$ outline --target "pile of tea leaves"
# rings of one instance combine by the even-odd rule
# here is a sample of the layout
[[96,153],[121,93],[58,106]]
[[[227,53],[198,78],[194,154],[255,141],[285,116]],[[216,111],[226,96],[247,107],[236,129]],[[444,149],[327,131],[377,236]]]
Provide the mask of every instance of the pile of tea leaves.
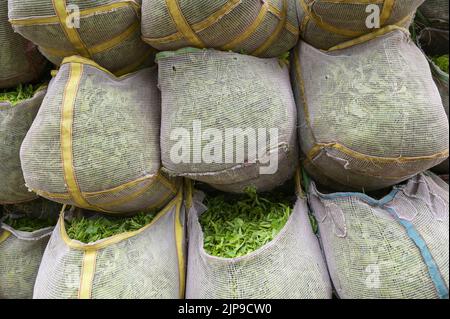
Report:
[[448,74],[449,72],[449,56],[447,53],[446,55],[438,56],[432,58],[433,62],[444,72]]
[[13,89],[4,89],[0,90],[0,103],[3,102],[8,102],[12,104],[13,106],[18,104],[25,100],[32,98],[37,90],[39,90],[42,86],[41,84],[37,85],[30,85],[32,84],[24,85],[20,84],[20,85]]
[[46,228],[56,226],[56,220],[49,218],[45,219],[41,219],[25,216],[18,218],[14,218],[8,215],[3,222],[5,224],[9,226],[18,231],[28,232],[32,232]]
[[214,256],[226,258],[234,258],[246,255],[262,247],[274,239],[283,228],[288,220],[293,210],[293,202],[291,198],[284,197],[280,194],[262,195],[257,194],[256,190],[248,188],[244,195],[234,195],[233,199],[223,194],[212,196],[207,196],[205,200],[205,204],[209,209],[200,216],[200,221],[204,234],[204,248],[207,253]]
[[117,235],[123,233],[136,231],[144,227],[152,222],[156,216],[156,213],[140,213],[132,217],[110,217],[96,216],[91,218],[83,216],[79,217],[74,217],[71,221],[66,221],[65,225],[68,236],[72,239],[77,240],[83,243],[91,243]]

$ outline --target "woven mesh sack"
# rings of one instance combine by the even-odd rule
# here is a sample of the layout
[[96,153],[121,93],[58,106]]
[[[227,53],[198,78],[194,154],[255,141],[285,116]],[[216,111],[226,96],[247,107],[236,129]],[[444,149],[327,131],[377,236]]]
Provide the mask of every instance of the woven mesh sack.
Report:
[[43,100],[46,93],[46,87],[42,87],[42,89],[38,90],[32,98],[23,101],[14,106],[9,102],[0,102],[0,140],[2,144],[0,148],[0,204],[15,203],[32,200],[38,196],[30,191],[26,188],[20,161],[20,147],[27,133],[30,128]]
[[[241,192],[245,186],[253,185],[261,191],[266,191],[280,185],[294,175],[297,164],[296,109],[289,78],[288,68],[279,63],[278,59],[262,59],[230,52],[189,48],[171,52],[158,53],[157,60],[159,67],[159,85],[162,92],[162,118],[161,137],[162,159],[164,170],[171,175],[184,176],[207,183],[222,190],[233,192]],[[262,174],[261,167],[268,166],[267,159],[278,160],[278,168],[275,174]],[[188,155],[186,159],[178,160],[173,155],[179,147],[181,143],[184,149],[183,156]],[[239,143],[252,134],[259,146],[254,143]],[[223,136],[210,140],[212,136],[207,136],[209,130],[214,130]],[[186,141],[186,135],[195,140],[202,136],[201,143]],[[177,140],[173,138],[182,130],[183,139]],[[278,129],[278,139],[271,133],[270,129]],[[227,131],[233,130],[235,138],[227,136]],[[209,160],[204,154],[215,154],[213,160]],[[262,128],[266,136],[257,130]],[[261,139],[267,145],[258,144]],[[200,127],[200,134],[195,127]],[[243,158],[238,159],[241,152]]]
[[14,33],[13,29],[8,21],[8,0],[0,0],[0,62],[0,89],[5,88],[14,87],[21,83],[31,82],[37,79],[44,69],[46,65],[46,59],[38,52],[37,47],[19,35]]
[[365,12],[369,5],[373,5],[378,6],[379,12],[379,16],[380,28],[391,25],[396,25],[402,27],[408,28],[413,20],[416,10],[425,0],[369,0],[365,1],[355,0],[297,0],[297,10],[300,27],[300,36],[303,40],[316,48],[327,50],[339,44],[359,37],[366,34],[373,32],[374,28],[368,28],[366,22],[373,11]]
[[426,0],[419,8],[420,13],[424,15],[431,23],[433,27],[448,29],[449,25],[449,2],[445,0]]
[[[437,67],[434,63],[430,62],[430,65],[433,73],[433,77],[436,84],[439,90],[447,117],[448,120],[449,112],[449,75]],[[449,174],[449,164],[450,159],[448,159],[443,162],[432,169],[432,171],[438,174]]]
[[32,232],[18,231],[0,221],[0,299],[31,299],[33,295],[33,290],[40,263],[52,231],[53,227],[47,228]]
[[257,0],[196,0],[192,1],[180,0],[144,0],[142,7],[142,32],[144,41],[160,50],[174,50],[190,46],[200,48],[212,48],[249,54],[261,57],[276,57],[289,50],[295,45],[298,39],[299,31],[295,5],[295,0],[269,0],[265,1]]
[[47,95],[37,116],[21,147],[21,162],[27,186],[41,196],[54,201],[93,210],[115,213],[131,213],[163,207],[176,193],[175,180],[160,175],[160,148],[159,144],[160,112],[160,94],[157,88],[157,68],[149,68],[118,78],[91,61],[80,57],[72,57],[65,60],[55,78],[51,81]]
[[94,243],[86,244],[69,238],[65,229],[65,218],[70,218],[71,212],[61,214],[60,219],[52,235],[44,255],[36,281],[33,299],[176,299],[184,296],[185,261],[184,218],[181,193],[162,210],[151,223],[137,231],[124,233]]
[[40,52],[56,65],[60,65],[64,57],[79,55],[93,60],[117,75],[122,75],[133,71],[141,65],[149,65],[153,63],[154,50],[141,40],[140,23],[140,0],[98,0],[94,1],[74,0],[69,1],[65,0],[10,0],[9,5],[9,17],[15,31],[39,46]]
[[213,256],[207,253],[203,248],[204,236],[199,220],[200,215],[208,209],[202,203],[204,195],[200,192],[195,192],[189,212],[189,245],[188,268],[186,290],[186,298],[192,299],[331,299],[331,284],[324,260],[317,239],[312,231],[308,216],[308,208],[305,199],[299,198],[289,219],[285,226],[277,236],[269,243],[257,250],[244,256],[232,259]]
[[[370,191],[389,187],[405,180],[442,162],[448,157],[449,126],[438,90],[432,78],[428,62],[421,51],[411,41],[406,33],[393,27],[371,34],[372,40],[365,37],[358,39],[363,43],[329,52],[322,52],[302,41],[295,51],[292,66],[294,92],[298,105],[301,148],[306,157],[304,164],[307,171],[317,180],[331,180],[325,185],[341,191],[349,189]],[[393,29],[391,33],[383,33]]]
[[47,200],[43,198],[39,198],[34,200],[15,204],[3,205],[3,210],[5,215],[18,214],[24,215],[28,217],[36,218],[41,219],[49,219],[49,218],[57,220],[61,209],[61,204]]
[[448,185],[438,178],[427,173],[419,175],[409,180],[406,184],[395,187],[390,194],[378,200],[361,193],[334,193],[324,194],[319,192],[313,182],[310,188],[309,198],[311,207],[318,222],[321,241],[332,280],[339,296],[344,299],[403,299],[448,298],[449,272],[449,238]]

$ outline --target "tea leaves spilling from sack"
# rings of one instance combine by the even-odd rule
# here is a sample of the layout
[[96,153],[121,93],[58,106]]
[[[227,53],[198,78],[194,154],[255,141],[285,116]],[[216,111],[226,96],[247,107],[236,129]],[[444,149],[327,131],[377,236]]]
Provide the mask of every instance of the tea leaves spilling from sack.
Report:
[[206,205],[208,209],[205,213],[200,216],[200,224],[202,225],[204,233],[204,249],[210,254],[218,257],[233,258],[243,256],[258,249],[273,240],[276,236],[283,228],[292,212],[292,203],[288,198],[277,195],[258,195],[254,188],[247,188],[244,195],[236,196],[231,200],[222,195],[206,198]]
[[32,84],[24,85],[21,84],[12,90],[5,90],[7,89],[0,90],[0,103],[3,102],[8,102],[12,104],[14,106],[25,100],[29,99],[33,97],[35,92],[43,86],[41,85],[30,85]]
[[447,53],[446,55],[438,56],[432,58],[433,61],[440,69],[448,74],[449,72],[449,56]]
[[90,218],[82,217],[76,217],[66,223],[66,229],[68,236],[72,239],[85,243],[91,243],[123,233],[136,231],[151,223],[155,217],[156,213],[141,213],[131,217],[113,217],[109,218],[103,217]]
[[2,222],[18,231],[28,232],[32,232],[50,227],[57,225],[55,219],[48,218],[46,219],[39,219],[31,217],[26,216],[18,218],[14,218],[9,216]]

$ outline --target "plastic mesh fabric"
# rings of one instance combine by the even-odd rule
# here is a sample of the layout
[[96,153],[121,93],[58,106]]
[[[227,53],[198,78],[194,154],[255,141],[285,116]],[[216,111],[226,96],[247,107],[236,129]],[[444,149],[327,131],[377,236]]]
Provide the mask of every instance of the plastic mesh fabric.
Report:
[[[90,58],[114,73],[133,65],[143,56],[148,55],[150,47],[143,42],[140,37],[140,24],[136,8],[142,1],[116,1],[97,1],[93,2],[79,1],[71,1],[69,5],[77,5],[80,10],[80,27],[77,31],[83,44],[88,48],[90,55],[85,57]],[[51,0],[45,0],[25,1],[14,0],[9,2],[9,18],[13,20],[14,30],[31,41],[41,47],[41,52],[52,62],[59,65],[64,57],[83,53],[77,51],[75,47],[66,36],[62,28],[58,22],[36,23],[29,25],[14,24],[14,20],[24,20],[45,17],[57,17]],[[97,47],[115,39],[127,32],[136,23],[136,29],[117,43],[108,45],[101,49]],[[141,64],[147,66],[153,63],[151,56],[141,63],[137,63],[136,68]],[[102,8],[102,6],[109,5],[124,4],[129,4],[115,8]],[[62,51],[56,56],[49,49]],[[95,10],[86,14],[84,10]]]
[[338,193],[325,195],[318,192],[314,183],[310,188],[309,200],[315,216],[319,223],[320,236],[330,273],[338,295],[345,299],[385,298],[389,299],[438,298],[437,291],[420,251],[401,224],[393,216],[389,208],[396,212],[396,217],[410,222],[424,240],[448,289],[449,279],[449,234],[448,187],[442,188],[443,181],[435,182],[438,176],[431,177],[428,173],[416,176],[405,185],[397,187],[391,194],[379,201],[358,193]]
[[[385,0],[362,1],[352,0],[336,1],[318,0],[296,0],[297,10],[300,25],[302,25],[305,17],[312,17],[308,23],[304,24],[301,34],[302,39],[313,46],[317,48],[326,50],[336,45],[373,31],[373,29],[368,29],[366,25],[366,20],[369,15],[366,11],[367,6],[371,4],[377,5],[380,9],[381,15]],[[408,29],[412,19],[406,17],[413,16],[416,10],[425,0],[395,0],[390,16],[381,27],[388,25],[397,24]],[[332,31],[318,24],[317,21],[338,29],[338,31]],[[343,30],[360,33],[359,35],[353,36],[348,35]],[[312,11],[312,15],[305,11],[304,6],[308,7]],[[405,22],[399,23],[405,19]]]
[[[178,258],[175,236],[175,226],[176,210],[175,205],[152,225],[136,235],[96,250],[94,275],[90,285],[91,289],[90,299],[175,299],[180,297],[180,282]],[[61,227],[66,227],[59,222],[54,231],[44,255],[36,283],[33,298],[38,299],[74,299],[79,298],[80,289],[83,273],[84,250],[72,248],[65,241],[61,235]],[[180,219],[184,221],[184,208],[182,208]],[[83,249],[87,248],[89,245],[82,244]],[[105,240],[112,240],[114,237]]]
[[[207,48],[219,49],[228,44],[246,32],[256,20],[263,7],[267,5],[267,11],[257,28],[242,41],[231,49],[236,52],[245,52],[249,54],[254,52],[269,40],[276,30],[278,25],[281,21],[281,13],[283,9],[283,0],[270,0],[266,1],[254,0],[231,0],[199,1],[177,0],[180,10],[190,27]],[[193,45],[184,39],[174,22],[165,1],[153,0],[144,0],[142,10],[142,33],[145,41],[160,50],[174,50]],[[257,55],[261,57],[276,57],[292,48],[296,44],[298,37],[298,23],[295,6],[295,0],[286,0],[287,21],[271,46]],[[168,37],[178,35],[175,39],[159,41],[154,40]]]
[[[295,52],[301,59],[294,57],[292,66],[294,92],[298,106],[301,145],[302,151],[316,168],[315,172],[307,171],[313,175],[320,174],[334,181],[346,185],[346,189],[373,190],[394,185],[434,166],[445,160],[448,149],[449,126],[439,93],[433,81],[428,63],[422,53],[402,31],[395,31],[365,43],[345,49],[326,53],[313,48],[305,42],[301,42]],[[322,151],[312,151],[319,144]],[[402,158],[416,158],[409,161],[403,161]],[[336,143],[344,147],[339,149]]]
[[219,258],[207,254],[203,248],[203,233],[198,219],[205,209],[199,200],[194,197],[194,204],[189,213],[189,245],[188,272],[186,294],[187,299],[313,299],[324,299],[331,298],[331,286],[327,271],[317,239],[312,232],[307,213],[306,200],[299,199],[290,218],[284,228],[274,240],[256,251],[245,256],[234,259]]
[[449,21],[449,2],[444,0],[426,0],[419,8],[420,12],[430,21],[431,21],[434,27],[441,27],[444,29],[448,29]]
[[[449,78],[447,74],[440,70],[437,66],[430,62],[430,66],[432,70],[434,80],[438,88],[443,104],[448,120],[449,112]],[[434,173],[441,174],[449,174],[449,158],[443,162],[432,169]]]
[[0,47],[0,88],[7,88],[16,86],[21,83],[31,82],[37,79],[46,65],[45,59],[40,55],[35,46],[14,32],[8,21],[8,0],[0,0],[0,43],[2,44]]
[[[143,210],[156,204],[162,208],[175,194],[174,188],[175,180],[170,180],[164,184],[159,177],[160,161],[159,131],[160,125],[160,94],[157,88],[157,72],[156,68],[142,70],[124,77],[117,78],[95,66],[74,61],[82,65],[81,80],[76,92],[73,117],[72,140],[73,168],[79,188],[90,204],[106,211],[128,213]],[[24,140],[21,151],[22,168],[28,186],[48,199],[72,205],[76,203],[70,199],[65,183],[61,149],[61,110],[63,106],[63,98],[67,83],[75,80],[69,76],[72,63],[65,63],[50,84],[48,93],[32,127]]]
[[52,228],[44,229],[30,233],[15,230],[4,224],[0,224],[0,237],[6,233],[10,234],[6,240],[0,242],[0,299],[31,299],[33,294],[33,288],[43,254],[51,234]]
[[34,193],[30,192],[25,185],[20,162],[20,147],[37,113],[46,93],[46,88],[35,93],[34,97],[24,101],[14,106],[9,103],[4,103],[0,102],[0,141],[2,141],[2,145],[0,149],[0,203],[16,203],[31,200],[37,197]]
[[[279,185],[294,174],[296,166],[297,145],[296,138],[296,112],[287,68],[281,65],[277,59],[262,59],[233,53],[210,50],[189,49],[164,53],[158,56],[159,72],[159,83],[162,93],[162,121],[161,136],[162,160],[165,171],[172,175],[181,175],[212,184],[225,185],[230,189],[230,184],[251,182],[267,190]],[[170,139],[171,134],[184,129],[193,139],[195,122],[200,124],[202,132],[212,129],[219,130],[223,138],[209,143],[214,149],[222,151],[222,162],[231,153],[226,151],[233,147],[234,152],[238,147],[237,139],[231,140],[226,138],[226,129],[242,129],[236,136],[245,139],[245,129],[265,129],[268,138],[271,129],[278,129],[278,137],[277,145],[266,144],[278,152],[278,171],[263,185],[253,180],[261,177],[259,168],[267,164],[249,163],[255,158],[249,158],[250,150],[259,151],[246,144],[245,163],[207,163],[202,154],[206,148],[210,137],[204,137],[200,147],[195,147],[193,143],[186,143],[186,151],[191,157],[190,163],[177,163],[171,157],[171,151],[177,148],[178,141]],[[235,189],[228,190],[240,191],[241,187],[237,184]],[[200,163],[193,162],[196,157],[201,158]],[[260,147],[260,152],[266,153],[267,149]],[[265,138],[260,134],[259,138]]]

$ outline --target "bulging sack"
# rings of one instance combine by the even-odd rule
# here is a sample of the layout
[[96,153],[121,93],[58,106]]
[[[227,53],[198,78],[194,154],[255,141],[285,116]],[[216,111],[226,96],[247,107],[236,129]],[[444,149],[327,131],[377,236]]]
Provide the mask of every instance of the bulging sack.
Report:
[[[430,62],[430,66],[432,70],[434,80],[438,88],[444,107],[448,120],[449,112],[449,75],[441,70],[432,62]],[[447,158],[444,162],[432,168],[432,171],[438,174],[449,174],[449,163],[450,159]]]
[[146,69],[118,78],[93,62],[80,57],[72,57],[65,60],[55,78],[51,81],[47,95],[35,120],[23,142],[21,149],[21,162],[27,186],[41,196],[60,203],[74,205],[83,208],[114,213],[131,213],[163,207],[176,195],[175,180],[160,174],[160,94],[157,87],[157,68]]
[[299,198],[290,217],[281,232],[270,242],[264,246],[246,255],[236,258],[226,258],[213,256],[207,253],[204,248],[204,235],[198,218],[208,209],[202,203],[203,194],[196,191],[189,212],[189,249],[186,299],[331,299],[331,285],[324,260],[317,239],[313,233],[308,217],[308,210],[305,198]]
[[45,59],[38,51],[36,46],[19,35],[15,33],[8,20],[8,0],[0,0],[0,62],[0,89],[14,87],[21,83],[31,82],[38,79],[45,67],[47,63]]
[[31,299],[33,295],[33,290],[35,281],[44,251],[54,227],[49,227],[31,232],[17,230],[1,222],[0,220],[0,299]]
[[298,149],[296,131],[296,110],[289,78],[288,68],[275,59],[264,59],[228,52],[189,48],[173,52],[165,52],[158,54],[157,59],[159,66],[159,85],[162,92],[162,118],[161,137],[162,159],[164,169],[169,175],[183,176],[204,182],[225,191],[242,192],[245,186],[253,185],[260,191],[268,191],[281,184],[293,176],[298,162]]
[[91,59],[117,75],[122,75],[133,71],[142,65],[152,65],[155,51],[141,40],[140,21],[140,0],[113,0],[87,1],[77,0],[73,1],[35,0],[31,1],[11,0],[9,4],[9,19],[15,31],[39,46],[41,53],[56,65],[60,65],[65,57],[78,55]]
[[22,101],[15,105],[10,102],[0,102],[0,140],[2,144],[0,148],[0,204],[8,204],[28,201],[37,198],[36,194],[28,190],[25,184],[20,161],[20,148],[23,141],[34,120],[37,113],[46,94],[47,87],[43,87],[35,93],[32,98]]
[[449,240],[448,185],[437,177],[428,172],[410,179],[406,184],[395,187],[390,194],[378,200],[361,193],[341,193],[321,194],[312,182],[309,194],[310,205],[318,222],[321,241],[325,254],[332,280],[337,293],[342,299],[385,299],[403,299],[448,298],[449,274]]
[[200,48],[212,48],[249,54],[261,57],[276,57],[291,49],[297,43],[299,32],[295,4],[295,0],[217,0],[213,1],[205,0],[190,1],[170,0],[165,1],[155,0],[143,0],[142,11],[142,32],[144,41],[162,51],[170,51],[190,46]]
[[425,0],[370,0],[366,1],[348,0],[296,0],[298,17],[300,28],[300,37],[315,48],[327,50],[339,44],[359,37],[386,26],[393,25],[408,28],[414,18],[416,10]]
[[419,8],[420,13],[430,22],[433,27],[437,28],[446,29],[448,30],[449,24],[449,2],[445,0],[426,0]]
[[333,189],[340,183],[339,190],[349,189],[370,191],[392,186],[405,180],[442,162],[448,157],[449,125],[438,90],[432,78],[428,62],[421,51],[417,48],[404,31],[395,29],[389,33],[383,33],[393,29],[387,28],[371,35],[374,39],[360,38],[361,44],[350,46],[343,45],[340,50],[322,52],[302,41],[296,49],[292,65],[294,91],[298,105],[301,149],[306,158],[304,164],[307,171],[315,178]]
[[85,244],[69,238],[65,226],[65,218],[71,218],[71,211],[62,213],[45,252],[35,285],[33,299],[170,299],[183,298],[184,294],[185,263],[184,220],[184,209],[182,202],[181,191],[176,198],[167,205],[155,218],[150,224],[136,231],[119,234],[93,243]]

